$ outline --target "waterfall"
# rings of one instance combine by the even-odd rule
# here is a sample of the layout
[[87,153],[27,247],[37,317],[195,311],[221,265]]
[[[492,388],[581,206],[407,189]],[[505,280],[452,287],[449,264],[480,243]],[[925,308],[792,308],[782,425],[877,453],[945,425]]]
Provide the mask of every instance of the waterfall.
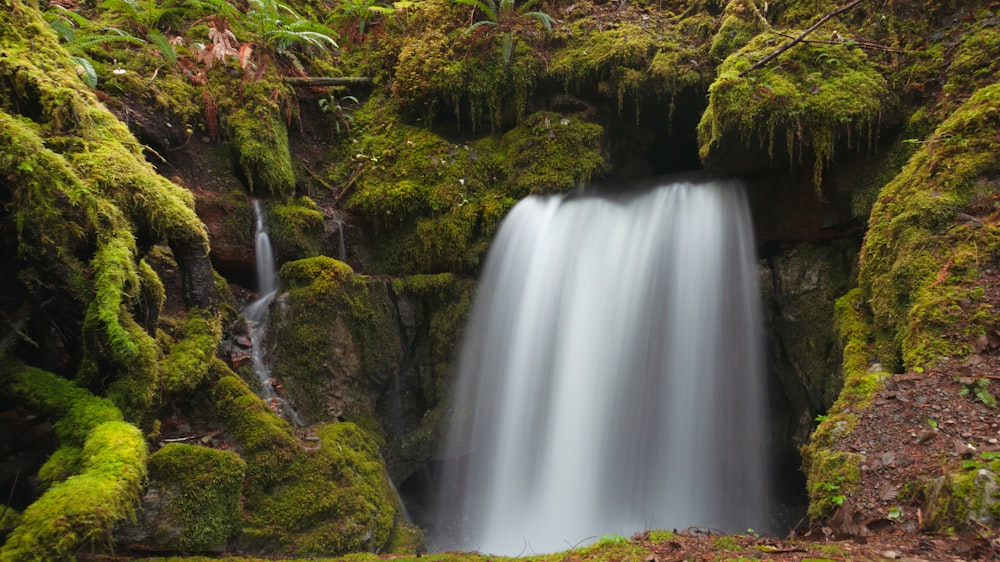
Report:
[[275,387],[272,383],[272,375],[267,361],[265,345],[269,320],[270,306],[277,292],[278,284],[274,259],[266,224],[265,215],[260,201],[255,199],[252,203],[255,219],[255,239],[258,297],[244,308],[243,313],[248,325],[252,344],[251,361],[252,368],[262,387],[261,396],[274,411],[299,427],[304,425],[298,414],[283,397],[279,396]]
[[766,399],[762,328],[753,231],[744,192],[738,182],[677,183],[619,200],[588,197],[529,197],[516,206],[502,224],[488,256],[460,356],[439,501],[436,529],[445,536],[440,546],[500,554],[555,552],[607,535],[627,535],[647,529],[702,527],[727,531],[761,530],[768,514]]

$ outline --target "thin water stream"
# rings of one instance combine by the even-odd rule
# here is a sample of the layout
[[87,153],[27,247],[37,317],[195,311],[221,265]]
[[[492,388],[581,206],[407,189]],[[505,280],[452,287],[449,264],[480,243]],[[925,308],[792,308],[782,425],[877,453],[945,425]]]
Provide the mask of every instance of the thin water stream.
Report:
[[267,228],[264,211],[259,200],[253,200],[253,208],[255,219],[255,244],[257,275],[258,298],[244,307],[243,314],[249,328],[252,345],[251,363],[254,372],[261,384],[261,396],[274,411],[300,428],[304,425],[299,415],[277,391],[267,358],[266,342],[271,304],[277,294],[278,286],[275,263]]

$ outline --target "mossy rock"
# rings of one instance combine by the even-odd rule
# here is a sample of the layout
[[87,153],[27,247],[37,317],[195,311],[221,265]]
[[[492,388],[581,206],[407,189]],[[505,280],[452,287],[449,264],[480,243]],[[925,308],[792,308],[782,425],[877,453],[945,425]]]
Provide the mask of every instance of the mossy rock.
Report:
[[860,289],[853,289],[835,302],[834,317],[843,359],[844,386],[837,399],[811,436],[810,442],[800,449],[809,497],[808,512],[812,523],[821,523],[859,487],[861,455],[838,450],[838,440],[852,432],[861,412],[871,407],[876,393],[883,388],[885,379],[889,376],[874,359],[871,343],[871,320]]
[[322,244],[325,227],[324,216],[313,200],[305,196],[291,197],[286,203],[272,204],[268,210],[268,219],[269,234],[274,250],[276,262],[280,263],[318,256],[322,253]]
[[894,179],[885,186],[873,208],[860,260],[860,283],[875,319],[874,331],[881,352],[893,369],[923,367],[943,356],[960,357],[970,351],[968,340],[992,327],[994,313],[983,292],[980,279],[982,265],[994,262],[998,254],[998,228],[992,218],[969,215],[971,220],[957,221],[960,213],[986,215],[997,192],[995,163],[1000,154],[993,132],[1000,124],[1000,86],[993,84],[977,91],[933,131]]
[[313,421],[343,419],[359,420],[372,417],[378,390],[384,388],[391,373],[396,369],[400,350],[395,321],[395,309],[384,282],[355,275],[350,266],[325,255],[284,264],[278,273],[285,290],[275,301],[271,337],[282,344],[275,348],[272,372],[282,382],[294,406],[305,419]]
[[365,218],[373,226],[375,242],[373,250],[374,268],[378,273],[403,274],[407,272],[471,272],[477,268],[485,254],[489,241],[506,212],[524,195],[570,191],[606,170],[603,154],[603,129],[579,114],[567,115],[544,111],[530,115],[510,131],[468,143],[453,143],[431,132],[366,114],[378,106],[367,107],[358,117],[359,128],[363,128],[362,139],[352,147],[343,172],[345,178],[361,170],[356,190],[347,201],[348,208]]
[[287,195],[294,191],[296,181],[291,159],[286,126],[280,119],[275,108],[265,104],[256,104],[236,110],[227,120],[231,130],[233,147],[251,193],[265,195]]
[[1000,461],[995,460],[989,462],[967,461],[967,466],[961,470],[937,477],[926,484],[923,491],[926,502],[922,525],[923,529],[929,531],[975,529],[994,526],[1000,518]]
[[240,448],[239,452],[247,464],[247,478],[249,493],[258,495],[263,493],[269,486],[282,478],[292,462],[300,453],[300,448],[287,422],[275,414],[237,375],[222,364],[216,367],[223,374],[212,388],[211,393],[216,417],[223,422]]
[[142,534],[127,542],[134,545],[137,539],[145,548],[166,548],[188,552],[197,552],[215,550],[225,547],[228,540],[235,537],[242,530],[242,487],[246,471],[246,463],[233,452],[171,442],[150,456],[149,461],[150,484],[143,500],[143,508],[137,516],[137,523],[125,526],[140,529]]
[[316,448],[305,453],[299,458],[285,478],[274,486],[266,496],[252,506],[241,541],[248,545],[270,544],[285,554],[300,556],[335,555],[361,551],[379,551],[388,544],[400,513],[398,500],[385,472],[374,438],[349,421],[317,426],[313,428],[319,438]]
[[812,164],[814,189],[822,200],[823,169],[832,160],[838,148],[865,144],[872,146],[875,133],[890,96],[887,83],[878,69],[858,46],[847,43],[797,45],[764,67],[751,71],[750,66],[774,50],[774,42],[782,39],[773,32],[763,32],[728,57],[718,68],[718,76],[709,89],[709,104],[698,126],[699,152],[706,164],[722,171],[733,170],[736,163],[721,160],[737,154],[736,146],[756,146],[774,159],[776,146],[781,148],[791,168],[808,153]]

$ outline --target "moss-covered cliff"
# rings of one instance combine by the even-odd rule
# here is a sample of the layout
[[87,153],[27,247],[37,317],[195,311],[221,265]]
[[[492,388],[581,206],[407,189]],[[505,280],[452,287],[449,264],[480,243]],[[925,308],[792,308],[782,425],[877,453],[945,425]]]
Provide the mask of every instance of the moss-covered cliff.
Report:
[[[53,4],[0,0],[0,278],[6,291],[0,301],[1,405],[53,419],[58,448],[27,468],[42,485],[20,485],[21,515],[2,552],[50,552],[68,558],[81,547],[104,548],[118,520],[140,505],[163,516],[128,542],[193,551],[228,548],[307,555],[388,548],[401,536],[400,507],[385,474],[404,479],[433,458],[456,345],[484,252],[505,213],[525,195],[566,193],[598,179],[613,189],[633,178],[700,167],[747,179],[762,244],[772,317],[772,356],[787,414],[786,445],[808,433],[817,413],[823,421],[802,451],[814,523],[821,523],[860,490],[865,457],[843,445],[861,416],[880,415],[874,395],[891,371],[923,372],[943,359],[988,353],[997,329],[995,296],[986,284],[996,263],[998,10],[989,2],[682,1],[611,3],[550,1],[486,11],[448,0],[384,3],[294,1]],[[264,198],[282,277],[270,343],[275,375],[308,420],[329,422],[308,431],[292,429],[217,357],[219,340],[240,338],[237,304],[227,284],[250,286],[250,196]],[[77,481],[112,478],[121,484],[94,517],[52,515]],[[202,445],[160,447],[164,429],[180,416],[200,427],[185,434]],[[128,470],[113,478],[102,469],[106,443],[120,439]],[[347,86],[302,86],[292,78],[362,75]],[[74,539],[60,542],[41,528],[57,520],[71,526]],[[938,509],[934,527],[961,526],[959,512]],[[803,39],[764,64],[755,64],[796,38]],[[206,462],[219,468],[178,475]],[[805,33],[841,6],[849,9]]]

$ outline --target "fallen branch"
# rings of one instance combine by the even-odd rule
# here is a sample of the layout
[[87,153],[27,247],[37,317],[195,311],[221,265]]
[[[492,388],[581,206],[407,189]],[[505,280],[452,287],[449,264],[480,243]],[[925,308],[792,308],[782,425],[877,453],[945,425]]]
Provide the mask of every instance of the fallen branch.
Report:
[[804,31],[797,37],[787,42],[755,63],[748,69],[740,73],[738,77],[743,77],[755,70],[765,65],[772,60],[798,43],[803,41],[805,37],[820,27],[829,20],[853,8],[864,0],[852,0],[850,3],[826,15],[813,25]]
[[284,82],[295,87],[311,87],[334,86],[362,86],[371,84],[371,78],[367,77],[284,77]]

